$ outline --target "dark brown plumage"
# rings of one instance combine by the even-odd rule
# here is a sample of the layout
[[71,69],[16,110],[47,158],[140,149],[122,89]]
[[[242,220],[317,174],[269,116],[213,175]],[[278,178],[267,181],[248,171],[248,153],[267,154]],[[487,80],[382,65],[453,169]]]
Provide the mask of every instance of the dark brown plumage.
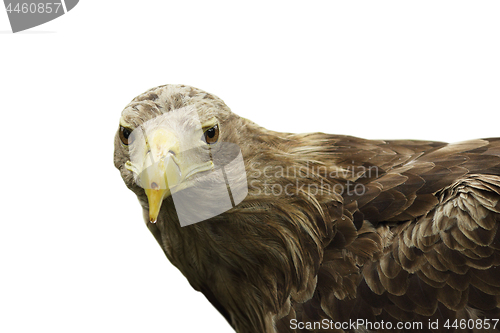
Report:
[[[137,174],[127,164],[130,160],[128,149],[116,135],[114,161],[126,184],[138,197],[143,208],[147,225],[169,259],[186,277],[196,290],[201,291],[239,333],[262,332],[324,332],[363,331],[362,327],[338,329],[330,321],[343,323],[358,319],[392,324],[391,332],[404,332],[412,330],[396,327],[398,322],[423,322],[422,332],[462,332],[471,330],[444,326],[446,320],[479,320],[499,318],[500,272],[500,236],[497,232],[500,212],[500,138],[483,139],[451,144],[441,142],[364,140],[359,138],[319,133],[293,134],[272,132],[236,115],[217,97],[190,86],[168,85],[153,89],[135,98],[123,111],[121,125],[132,130],[158,115],[188,106],[195,108],[202,123],[215,117],[218,125],[218,141],[234,143],[241,148],[248,180],[248,194],[245,200],[231,210],[199,223],[181,228],[171,196],[164,197],[156,223],[149,223],[151,212],[145,190],[137,184]],[[437,329],[428,327],[429,321],[440,320]],[[300,330],[294,323],[312,323]],[[313,323],[324,323],[324,319],[331,323],[328,328]]]

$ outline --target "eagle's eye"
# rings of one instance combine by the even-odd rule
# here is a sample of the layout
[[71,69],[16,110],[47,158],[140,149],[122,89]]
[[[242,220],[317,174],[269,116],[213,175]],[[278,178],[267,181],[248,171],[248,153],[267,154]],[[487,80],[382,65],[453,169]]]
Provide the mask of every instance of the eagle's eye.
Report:
[[132,134],[132,130],[128,128],[121,126],[120,127],[119,132],[119,136],[121,141],[124,145],[128,145],[132,143],[134,140],[134,138]]
[[218,125],[216,125],[208,129],[204,132],[204,141],[208,144],[213,144],[217,142],[218,141],[219,133]]

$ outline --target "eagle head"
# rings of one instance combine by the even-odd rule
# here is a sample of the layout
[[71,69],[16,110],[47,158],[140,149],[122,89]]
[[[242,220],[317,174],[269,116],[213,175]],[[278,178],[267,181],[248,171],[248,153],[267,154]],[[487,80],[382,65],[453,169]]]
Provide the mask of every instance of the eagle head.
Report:
[[[245,171],[238,143],[240,133],[234,130],[241,120],[229,110],[222,100],[199,89],[182,85],[168,85],[153,89],[137,97],[125,107],[122,113],[115,139],[115,152],[114,161],[128,187],[134,191],[148,210],[150,222],[155,223],[165,199],[173,196],[176,208],[184,218],[180,223],[190,224],[215,215],[232,207],[220,196],[227,197],[227,189],[228,177],[240,184],[241,191],[233,187],[232,197],[229,198],[229,204],[241,201],[246,194],[246,182]],[[242,163],[231,163],[236,159]]]

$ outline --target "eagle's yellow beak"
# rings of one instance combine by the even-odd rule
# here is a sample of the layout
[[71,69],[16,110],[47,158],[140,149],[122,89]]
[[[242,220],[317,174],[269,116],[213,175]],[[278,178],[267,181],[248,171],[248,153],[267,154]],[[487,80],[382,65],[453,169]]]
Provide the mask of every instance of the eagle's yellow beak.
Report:
[[148,136],[147,142],[149,150],[144,158],[143,169],[140,175],[141,183],[144,188],[148,199],[149,209],[149,222],[156,223],[163,199],[169,196],[174,188],[179,185],[182,179],[181,170],[176,160],[179,153],[179,143],[175,135],[160,128]]
[[149,218],[150,222],[155,223],[159,214],[159,213],[163,199],[168,196],[170,191],[167,189],[168,190],[161,189],[157,190],[149,189],[145,189],[145,192],[148,198],[149,210]]
[[181,152],[179,138],[172,132],[160,127],[149,133],[145,139],[146,144],[144,152],[137,163],[128,162],[127,168],[137,174],[140,185],[144,189],[148,199],[149,213],[149,219],[153,224],[157,221],[161,206],[164,199],[172,194],[191,186],[191,177],[201,172],[213,170],[214,164],[211,159],[205,161],[190,157],[189,153],[185,152]]

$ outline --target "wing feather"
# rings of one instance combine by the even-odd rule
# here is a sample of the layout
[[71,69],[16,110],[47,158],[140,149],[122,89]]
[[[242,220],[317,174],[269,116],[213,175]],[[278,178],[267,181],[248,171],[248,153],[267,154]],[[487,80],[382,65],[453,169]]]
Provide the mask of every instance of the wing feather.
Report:
[[[353,216],[361,217],[363,228],[375,230],[380,239],[372,239],[373,245],[371,251],[377,248],[377,241],[382,246],[380,255],[375,255],[358,267],[357,304],[364,304],[365,318],[369,316],[379,321],[383,319],[391,320],[427,322],[431,318],[443,320],[449,319],[500,318],[500,235],[497,231],[500,220],[500,176],[495,174],[500,163],[500,140],[474,140],[469,142],[433,147],[426,152],[418,152],[400,142],[391,149],[397,154],[406,154],[405,163],[388,165],[396,161],[390,153],[391,143],[384,147],[384,157],[376,161],[378,155],[373,155],[371,163],[387,168],[376,178],[356,180],[365,184],[366,192],[360,197],[344,197],[345,207],[351,207]],[[330,299],[322,305],[325,313],[334,315],[336,320],[347,320],[346,316],[339,315],[340,308],[348,306],[352,291],[339,297],[339,290],[346,272],[338,266],[329,275],[336,276],[335,287],[337,297],[331,296],[323,285],[332,282],[332,278],[319,278],[317,289],[321,292],[314,297],[324,297]],[[356,257],[368,257],[368,253],[356,249],[367,236],[362,237],[358,230],[358,236],[346,249],[343,259],[353,257],[359,264],[364,262]],[[349,318],[364,317],[353,308]],[[443,332],[441,327],[428,332]],[[325,248],[325,258],[329,250]],[[330,243],[329,248],[336,247]]]

